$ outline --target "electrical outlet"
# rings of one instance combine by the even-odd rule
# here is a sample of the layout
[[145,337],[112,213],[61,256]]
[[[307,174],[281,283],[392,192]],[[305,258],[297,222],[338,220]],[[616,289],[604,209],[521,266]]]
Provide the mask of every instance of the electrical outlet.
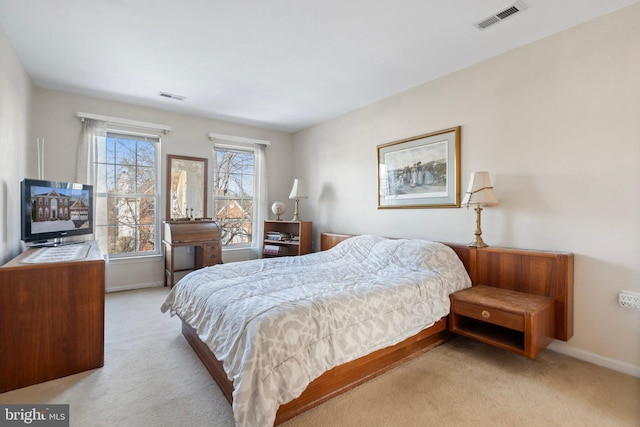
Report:
[[631,291],[623,290],[619,295],[619,304],[621,307],[640,311],[640,293],[635,292]]

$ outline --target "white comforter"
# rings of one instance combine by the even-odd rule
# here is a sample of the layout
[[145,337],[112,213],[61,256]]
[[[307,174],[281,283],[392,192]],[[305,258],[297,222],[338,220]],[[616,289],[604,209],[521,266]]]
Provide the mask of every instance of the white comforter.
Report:
[[309,383],[327,370],[403,340],[428,327],[449,312],[449,293],[471,286],[471,282],[460,260],[451,249],[439,243],[416,240],[391,240],[376,236],[359,236],[348,239],[330,250],[303,256],[266,259],[219,265],[192,272],[178,283],[169,294],[161,309],[179,316],[193,327],[223,365],[228,377],[234,384],[233,413],[238,427],[272,426],[279,406],[292,400],[302,393]]

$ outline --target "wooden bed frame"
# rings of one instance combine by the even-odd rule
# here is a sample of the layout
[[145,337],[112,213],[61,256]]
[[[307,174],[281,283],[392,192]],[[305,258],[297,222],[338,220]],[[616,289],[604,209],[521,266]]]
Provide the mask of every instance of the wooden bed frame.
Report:
[[[453,249],[462,261],[474,285],[482,284],[556,298],[556,339],[567,341],[573,336],[573,254],[566,253],[499,248],[474,248],[459,244],[443,243]],[[396,345],[382,349],[348,363],[336,367],[314,380],[298,398],[280,407],[276,417],[275,425],[292,418],[362,383],[443,343],[453,337],[447,330],[446,316],[430,327]],[[182,327],[183,334],[216,382],[228,401],[232,402],[233,385],[227,378],[221,363],[215,357],[206,344],[201,341],[192,327],[183,322]],[[321,250],[326,250],[352,236],[347,234],[321,233]]]

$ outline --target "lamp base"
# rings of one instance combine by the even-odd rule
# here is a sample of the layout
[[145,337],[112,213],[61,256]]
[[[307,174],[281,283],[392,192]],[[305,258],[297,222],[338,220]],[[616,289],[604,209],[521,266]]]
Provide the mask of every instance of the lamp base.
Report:
[[478,247],[480,248],[489,246],[483,241],[482,236],[481,223],[481,214],[482,208],[479,203],[474,209],[476,213],[476,229],[474,235],[474,240],[466,246],[473,247]]
[[298,222],[300,221],[298,205],[299,205],[299,199],[295,199],[295,209],[294,216],[291,221],[294,222]]
[[478,248],[488,247],[488,246],[483,240],[481,236],[476,236],[473,241],[467,244],[468,247],[480,247]]

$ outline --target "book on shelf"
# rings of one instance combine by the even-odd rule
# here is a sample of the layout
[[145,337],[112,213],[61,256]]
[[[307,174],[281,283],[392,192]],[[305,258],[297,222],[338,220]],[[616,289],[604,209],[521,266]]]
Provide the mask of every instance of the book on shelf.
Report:
[[263,251],[264,255],[280,256],[284,256],[288,255],[288,250],[287,248],[283,246],[273,245],[265,245]]
[[272,231],[267,231],[266,236],[266,240],[283,241],[290,240],[291,238],[291,234],[282,232]]

